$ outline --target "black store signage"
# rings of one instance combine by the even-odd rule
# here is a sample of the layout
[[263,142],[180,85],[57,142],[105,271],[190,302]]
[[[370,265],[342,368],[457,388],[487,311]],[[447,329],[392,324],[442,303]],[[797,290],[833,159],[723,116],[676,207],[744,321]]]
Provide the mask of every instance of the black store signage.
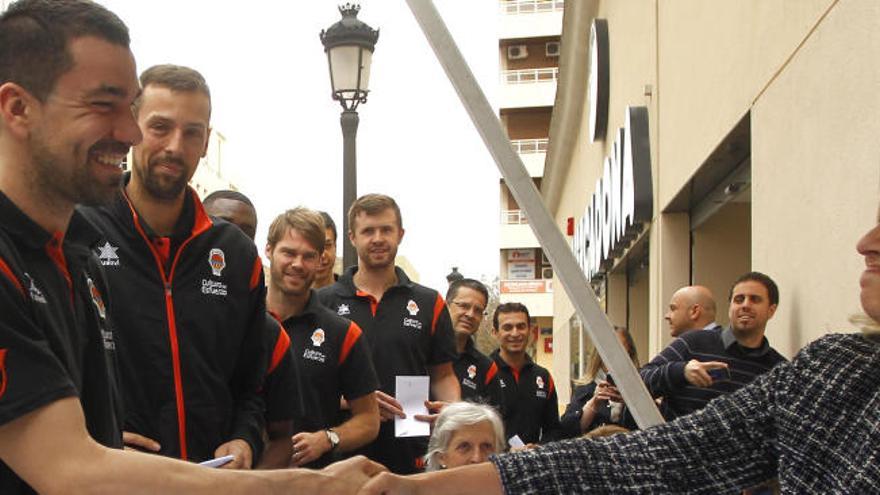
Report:
[[627,107],[624,127],[618,129],[612,152],[604,161],[602,175],[598,180],[593,194],[586,206],[583,216],[575,225],[572,249],[581,267],[589,279],[594,279],[603,274],[610,268],[615,257],[620,256],[642,229],[642,224],[651,220],[653,216],[653,194],[647,107],[642,106]]

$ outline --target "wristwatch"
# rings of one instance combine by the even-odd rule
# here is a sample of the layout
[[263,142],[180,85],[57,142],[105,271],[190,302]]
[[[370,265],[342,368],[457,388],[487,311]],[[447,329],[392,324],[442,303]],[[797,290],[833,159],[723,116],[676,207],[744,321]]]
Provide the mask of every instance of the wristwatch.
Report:
[[340,441],[339,435],[332,429],[325,429],[325,433],[331,446],[331,451],[336,449]]

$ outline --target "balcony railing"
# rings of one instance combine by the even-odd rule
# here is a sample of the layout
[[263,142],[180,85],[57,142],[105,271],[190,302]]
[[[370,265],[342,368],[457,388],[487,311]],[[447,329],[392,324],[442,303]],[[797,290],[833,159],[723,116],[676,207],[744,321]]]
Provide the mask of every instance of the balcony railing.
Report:
[[502,13],[511,15],[522,14],[542,13],[556,11],[560,11],[564,9],[564,0],[507,0],[509,1],[500,0],[500,8]]
[[543,82],[552,82],[557,81],[559,69],[558,67],[550,67],[548,68],[538,68],[528,69],[508,70],[502,71],[502,82],[508,84],[527,84]]
[[521,225],[528,224],[528,222],[524,211],[520,210],[501,210],[501,224],[506,225]]
[[511,143],[515,151],[520,154],[546,153],[549,141],[548,137],[541,139],[527,139],[511,140]]

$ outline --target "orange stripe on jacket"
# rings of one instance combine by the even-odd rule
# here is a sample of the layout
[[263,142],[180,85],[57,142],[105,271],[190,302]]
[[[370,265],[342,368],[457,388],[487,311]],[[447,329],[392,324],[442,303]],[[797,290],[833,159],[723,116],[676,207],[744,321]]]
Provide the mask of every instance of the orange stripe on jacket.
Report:
[[263,268],[262,261],[259,255],[255,259],[253,269],[250,280],[249,288],[252,290],[256,288],[262,276],[263,272]]
[[0,257],[0,273],[3,273],[15,287],[22,295],[24,297],[26,297],[26,293],[19,279],[15,276],[13,272],[6,262]]
[[355,323],[351,322],[348,329],[340,352],[338,364],[340,365],[345,362],[353,347],[361,336],[362,332],[361,328]]
[[289,336],[280,323],[279,324],[279,333],[276,339],[275,347],[274,347],[269,366],[266,375],[271,374],[278,366],[286,353],[290,347],[291,342]]
[[438,293],[435,303],[432,323],[431,330],[431,336],[435,333],[437,321],[438,321],[439,317],[445,306],[445,302],[443,298]]
[[498,372],[498,367],[496,362],[492,362],[490,367],[486,374],[484,382],[485,385],[489,385]]

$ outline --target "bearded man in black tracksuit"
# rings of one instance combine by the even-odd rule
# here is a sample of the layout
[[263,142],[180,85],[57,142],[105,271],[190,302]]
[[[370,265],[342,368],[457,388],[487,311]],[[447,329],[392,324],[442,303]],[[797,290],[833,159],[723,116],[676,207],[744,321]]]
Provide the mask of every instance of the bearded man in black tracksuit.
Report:
[[207,216],[195,192],[186,186],[206,152],[210,128],[210,93],[202,76],[192,69],[176,66],[155,66],[141,75],[142,93],[135,106],[137,120],[145,139],[134,150],[132,171],[115,201],[107,207],[82,209],[104,235],[95,250],[106,272],[114,297],[110,309],[119,328],[118,346],[125,413],[125,441],[127,445],[195,462],[230,454],[236,457],[227,467],[248,468],[262,450],[263,406],[258,393],[268,359],[263,330],[266,324],[265,293],[261,261],[253,243],[234,225]]

